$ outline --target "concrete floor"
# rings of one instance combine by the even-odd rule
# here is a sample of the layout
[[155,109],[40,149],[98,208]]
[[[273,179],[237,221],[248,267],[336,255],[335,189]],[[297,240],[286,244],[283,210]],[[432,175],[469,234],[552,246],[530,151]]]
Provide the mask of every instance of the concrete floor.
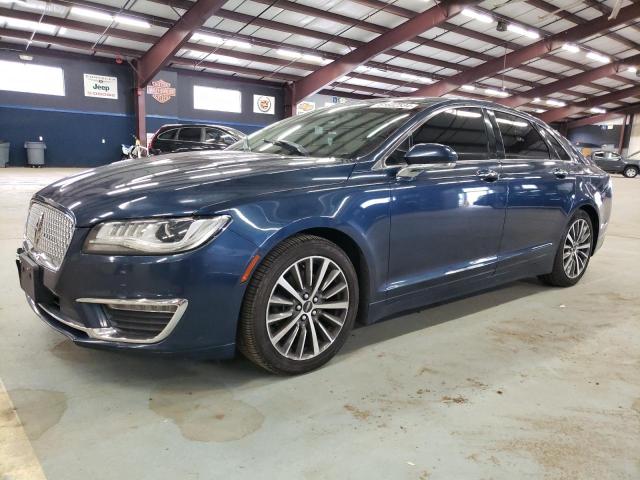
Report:
[[13,258],[21,237],[29,197],[36,189],[71,171],[10,169],[0,171],[0,204],[3,210],[0,228],[0,283],[5,287],[0,312],[0,391],[3,383],[9,396],[0,392],[0,479],[98,480],[103,479],[520,479],[639,479],[640,467],[640,181],[615,178],[615,211],[608,238],[579,285],[570,289],[545,288],[534,280],[515,283],[500,289],[436,307],[355,331],[341,354],[321,370],[302,377],[280,379],[258,370],[242,358],[222,363],[135,356],[81,349],[43,325],[27,307],[17,282]]

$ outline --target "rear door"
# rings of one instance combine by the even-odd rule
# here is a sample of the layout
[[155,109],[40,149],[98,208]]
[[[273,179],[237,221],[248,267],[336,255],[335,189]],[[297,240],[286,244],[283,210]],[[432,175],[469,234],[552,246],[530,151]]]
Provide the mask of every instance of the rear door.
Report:
[[[436,286],[446,286],[449,293],[463,290],[467,280],[491,276],[496,268],[498,251],[505,216],[506,184],[500,178],[500,166],[496,156],[493,131],[481,107],[449,108],[437,113],[414,131],[409,140],[412,145],[423,143],[441,143],[457,151],[458,161],[454,167],[425,170],[411,180],[396,178],[391,188],[391,222],[389,276],[389,295],[394,296]],[[405,152],[411,145],[404,144],[386,160],[400,163]]]
[[211,127],[205,127],[205,134],[204,138],[205,148],[210,149],[223,149],[232,143],[236,143],[234,141],[228,144],[223,141],[224,139],[225,132],[220,129]]
[[181,151],[198,149],[202,147],[203,127],[196,127],[188,126],[180,128],[175,145],[174,151]]
[[527,118],[497,110],[490,113],[497,133],[499,153],[502,158],[502,175],[509,188],[503,239],[500,246],[498,274],[520,269],[535,274],[535,263],[543,270],[554,256],[570,212],[575,188],[575,177],[570,157],[553,137],[551,133],[531,122]]
[[166,130],[157,135],[153,142],[153,151],[159,150],[161,152],[170,152],[174,150],[175,144],[175,139],[178,132],[178,128],[173,128]]

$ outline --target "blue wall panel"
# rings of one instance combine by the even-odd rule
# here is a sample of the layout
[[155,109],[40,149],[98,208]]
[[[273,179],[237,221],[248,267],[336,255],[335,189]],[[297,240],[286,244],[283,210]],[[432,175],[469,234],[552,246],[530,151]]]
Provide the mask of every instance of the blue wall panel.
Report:
[[45,156],[47,165],[63,167],[82,166],[93,167],[119,160],[121,156],[121,143],[131,144],[134,130],[134,118],[130,115],[121,115],[52,110],[0,106],[0,139],[11,142],[10,157],[10,166],[26,166],[26,152],[24,148],[24,141],[37,141],[41,135],[47,146]]

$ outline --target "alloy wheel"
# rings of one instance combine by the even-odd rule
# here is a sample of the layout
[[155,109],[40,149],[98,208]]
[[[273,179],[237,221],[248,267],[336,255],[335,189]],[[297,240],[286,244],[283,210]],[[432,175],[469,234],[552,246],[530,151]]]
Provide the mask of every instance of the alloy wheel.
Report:
[[567,276],[572,279],[577,278],[583,272],[587,265],[591,250],[591,228],[585,219],[579,218],[572,223],[566,235],[563,247],[563,264],[564,270]]
[[271,343],[282,356],[295,360],[306,360],[316,357],[334,343],[343,326],[349,310],[349,288],[344,272],[333,260],[322,256],[311,256],[296,261],[286,269],[278,279],[269,298],[266,314],[266,326]]

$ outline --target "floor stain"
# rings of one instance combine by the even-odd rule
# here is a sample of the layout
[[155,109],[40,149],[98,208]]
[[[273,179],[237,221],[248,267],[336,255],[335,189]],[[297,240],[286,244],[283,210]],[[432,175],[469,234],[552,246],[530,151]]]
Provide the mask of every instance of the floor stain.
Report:
[[149,408],[160,416],[173,422],[180,430],[183,436],[189,440],[201,442],[227,442],[241,439],[259,430],[264,422],[264,415],[254,407],[235,398],[227,389],[199,387],[181,388],[178,384],[154,390],[149,399]]
[[48,390],[26,389],[16,389],[8,392],[28,438],[33,441],[38,439],[47,431],[58,423],[67,409],[67,398],[64,392]]
[[365,421],[368,420],[372,413],[368,410],[363,410],[349,404],[347,404],[343,407],[352,414],[356,419]]
[[454,397],[448,396],[443,396],[441,399],[442,402],[446,404],[462,404],[469,403],[469,400],[461,395],[458,395]]
[[636,411],[636,412],[640,414],[640,398],[637,398],[633,403],[631,408]]

